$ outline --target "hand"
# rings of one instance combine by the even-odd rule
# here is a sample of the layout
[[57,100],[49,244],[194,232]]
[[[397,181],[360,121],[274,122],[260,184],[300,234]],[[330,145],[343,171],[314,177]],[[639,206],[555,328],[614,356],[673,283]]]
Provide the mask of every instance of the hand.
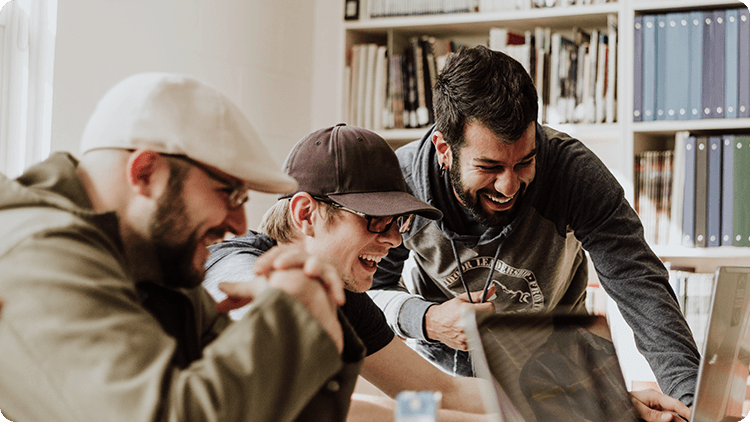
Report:
[[345,299],[343,283],[334,267],[309,254],[299,247],[293,246],[276,246],[260,256],[252,268],[252,271],[259,276],[268,276],[271,272],[279,270],[286,270],[295,268],[303,270],[304,274],[311,278],[317,279],[323,286],[330,296],[332,301],[339,306],[344,305]]
[[250,303],[265,290],[269,288],[277,288],[295,297],[324,328],[333,341],[339,353],[343,351],[344,342],[342,329],[337,314],[338,305],[332,301],[329,294],[320,282],[307,276],[301,269],[275,270],[268,277],[260,276],[249,282],[221,282],[218,287],[227,294],[227,298],[216,305],[219,312],[227,312]]
[[655,390],[651,389],[635,391],[630,392],[631,399],[640,417],[648,422],[663,421],[681,421],[681,418],[689,422],[691,415],[691,410],[680,401]]
[[[461,321],[462,316],[468,309],[472,309],[476,312],[494,312],[494,304],[490,302],[479,303],[482,295],[481,291],[471,292],[471,296],[474,303],[469,302],[469,296],[465,293],[441,304],[431,306],[427,311],[425,315],[425,328],[428,339],[440,341],[451,347],[461,350],[468,350],[468,345],[463,325]],[[496,288],[493,284],[487,291],[487,297],[491,297],[496,292]]]

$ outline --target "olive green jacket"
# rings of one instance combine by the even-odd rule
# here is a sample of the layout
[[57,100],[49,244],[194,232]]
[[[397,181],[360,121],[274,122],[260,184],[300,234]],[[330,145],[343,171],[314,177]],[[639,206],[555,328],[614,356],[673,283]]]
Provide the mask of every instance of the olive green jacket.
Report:
[[181,365],[174,363],[182,345],[162,327],[171,322],[158,319],[145,308],[125,260],[116,214],[95,214],[75,173],[77,161],[68,154],[58,153],[14,181],[0,174],[0,294],[6,303],[0,321],[0,409],[8,419],[21,422],[182,421],[291,421],[344,420],[364,352],[362,344],[343,318],[346,342],[344,353],[340,355],[323,328],[294,297],[270,288],[255,300],[256,306],[241,320],[233,323],[224,315],[217,313],[211,297],[200,287],[178,291],[192,304],[199,356]]

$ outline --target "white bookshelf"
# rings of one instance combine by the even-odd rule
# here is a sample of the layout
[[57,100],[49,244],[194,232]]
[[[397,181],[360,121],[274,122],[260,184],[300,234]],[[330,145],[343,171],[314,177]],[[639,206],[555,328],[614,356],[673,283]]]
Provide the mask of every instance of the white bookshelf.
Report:
[[[490,28],[499,27],[517,31],[532,30],[536,27],[548,27],[555,31],[566,31],[578,26],[585,30],[606,28],[608,15],[617,16],[617,121],[609,124],[565,124],[552,126],[581,140],[594,151],[611,170],[622,184],[631,203],[634,195],[634,168],[635,154],[649,149],[668,148],[677,132],[684,131],[713,132],[750,130],[750,118],[674,121],[632,122],[633,103],[634,21],[637,15],[665,12],[745,6],[737,0],[622,0],[612,3],[595,4],[497,12],[432,15],[407,17],[371,18],[366,17],[366,5],[360,5],[360,20],[343,22],[344,42],[340,63],[343,68],[347,49],[354,43],[376,42],[389,48],[396,48],[411,36],[429,35],[439,37],[450,36],[468,45],[486,42]],[[713,272],[720,265],[750,265],[750,248],[719,247],[715,248],[696,248],[653,246],[652,250],[665,261],[695,267],[698,272]],[[635,348],[631,333],[614,305],[609,308],[611,324],[615,331],[616,343],[627,381],[653,381],[653,374]],[[421,138],[425,134],[426,128],[414,129],[376,130],[396,148],[407,142]],[[339,116],[347,116],[342,109]]]

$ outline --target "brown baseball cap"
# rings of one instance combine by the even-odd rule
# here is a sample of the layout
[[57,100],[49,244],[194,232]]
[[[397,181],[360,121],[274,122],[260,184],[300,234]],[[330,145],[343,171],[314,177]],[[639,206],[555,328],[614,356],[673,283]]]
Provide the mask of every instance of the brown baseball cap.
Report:
[[376,217],[413,213],[432,219],[442,219],[442,212],[408,193],[396,154],[382,137],[371,131],[362,128],[340,124],[315,131],[301,139],[288,155],[282,170],[297,181],[298,189],[290,194],[280,195],[279,199],[288,198],[299,192],[306,192],[314,196],[325,197],[345,207]]

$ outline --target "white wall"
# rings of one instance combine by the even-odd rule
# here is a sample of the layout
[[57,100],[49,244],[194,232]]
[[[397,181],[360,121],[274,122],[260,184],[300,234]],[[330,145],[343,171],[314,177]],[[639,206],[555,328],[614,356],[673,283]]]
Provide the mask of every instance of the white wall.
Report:
[[[144,71],[165,71],[191,74],[206,80],[222,91],[242,109],[270,147],[280,165],[293,145],[303,136],[315,128],[336,123],[337,111],[327,110],[325,96],[329,88],[313,85],[313,71],[317,71],[325,85],[331,72],[341,68],[340,64],[326,63],[325,57],[338,57],[333,43],[343,42],[340,28],[344,1],[336,0],[65,0],[59,2],[55,60],[51,150],[78,153],[79,140],[85,124],[97,101],[109,87],[131,74]],[[249,227],[256,227],[264,211],[275,202],[275,196],[253,193],[248,207]],[[323,60],[315,60],[317,48],[323,51]],[[323,98],[313,101],[313,93],[324,93]]]

